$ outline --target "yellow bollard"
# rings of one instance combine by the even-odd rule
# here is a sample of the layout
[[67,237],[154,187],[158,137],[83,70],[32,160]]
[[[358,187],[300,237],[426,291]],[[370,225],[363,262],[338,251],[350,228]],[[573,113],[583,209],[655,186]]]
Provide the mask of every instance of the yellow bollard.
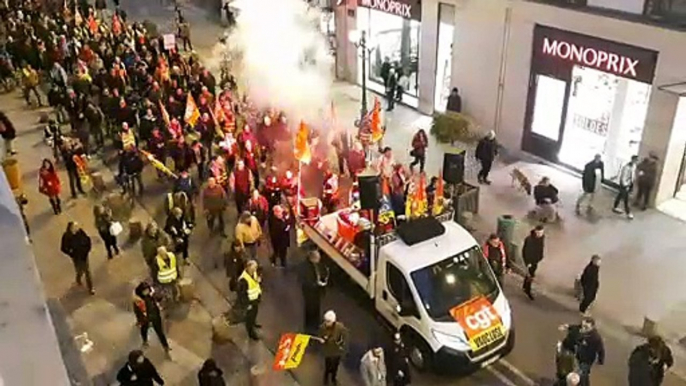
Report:
[[20,191],[22,186],[21,182],[19,166],[17,160],[13,158],[7,158],[2,162],[2,166],[6,176],[8,182],[10,186],[13,191]]

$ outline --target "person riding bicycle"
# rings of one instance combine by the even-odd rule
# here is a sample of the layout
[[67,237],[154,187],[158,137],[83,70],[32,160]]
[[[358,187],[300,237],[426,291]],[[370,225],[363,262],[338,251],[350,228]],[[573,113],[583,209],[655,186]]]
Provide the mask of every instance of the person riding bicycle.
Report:
[[[137,182],[139,189],[139,194],[142,195],[144,188],[141,174],[144,166],[143,162],[136,148],[130,148],[123,151],[120,156],[119,169],[119,182],[125,193],[135,194],[135,182]],[[131,189],[130,193],[127,189]]]

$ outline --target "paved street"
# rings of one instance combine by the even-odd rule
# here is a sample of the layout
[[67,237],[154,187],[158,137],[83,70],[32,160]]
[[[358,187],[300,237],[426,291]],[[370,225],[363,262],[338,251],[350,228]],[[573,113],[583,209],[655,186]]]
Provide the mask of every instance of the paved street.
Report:
[[[609,210],[603,210],[600,218],[591,221],[573,216],[573,204],[579,183],[578,178],[534,160],[505,157],[492,174],[493,186],[482,187],[481,210],[475,221],[479,238],[495,229],[495,217],[506,212],[522,219],[531,206],[531,199],[511,187],[509,173],[513,166],[519,167],[534,181],[547,174],[562,192],[564,224],[549,227],[547,257],[540,269],[541,295],[532,303],[519,291],[519,276],[507,277],[505,289],[513,309],[518,341],[512,354],[502,361],[461,380],[451,375],[419,375],[413,385],[513,386],[537,384],[548,385],[554,370],[554,346],[560,336],[556,326],[579,320],[570,293],[572,282],[594,252],[604,256],[599,297],[593,312],[599,318],[606,343],[607,359],[605,366],[594,368],[593,385],[626,385],[626,360],[632,347],[641,340],[633,333],[647,312],[666,325],[672,342],[681,338],[680,322],[686,320],[679,310],[686,294],[681,288],[686,266],[672,261],[682,247],[679,242],[686,228],[682,223],[654,211],[638,214],[633,223],[612,216]],[[147,275],[138,244],[127,245],[122,236],[123,254],[108,263],[103,245],[93,227],[92,208],[98,199],[92,196],[66,201],[64,214],[54,217],[46,199],[37,192],[37,170],[41,159],[51,154],[42,141],[42,128],[37,126],[38,110],[27,110],[18,93],[0,97],[0,102],[19,130],[16,144],[26,192],[30,202],[27,213],[33,234],[35,254],[47,297],[61,302],[74,337],[86,333],[94,346],[81,354],[89,377],[96,386],[110,383],[128,351],[141,346],[130,304],[132,288]],[[247,385],[251,364],[269,364],[280,333],[298,331],[302,325],[300,289],[293,269],[277,270],[268,267],[266,246],[260,252],[260,261],[265,267],[265,297],[258,320],[263,325],[262,342],[248,343],[242,327],[231,327],[232,342],[221,345],[212,342],[211,319],[228,309],[232,300],[222,268],[216,266],[228,241],[210,237],[202,220],[191,239],[191,266],[183,273],[194,280],[198,300],[174,310],[166,325],[173,349],[168,361],[154,336],[147,353],[170,385],[195,385],[195,375],[202,361],[212,355],[224,370],[229,385]],[[338,276],[324,301],[323,309],[334,309],[343,323],[350,327],[353,341],[340,378],[343,385],[359,385],[357,366],[364,351],[380,337],[389,339],[373,312],[345,279]],[[96,243],[90,260],[97,294],[91,297],[82,288],[74,287],[71,261],[59,252],[58,243],[68,221],[79,221]],[[429,128],[430,119],[402,106],[388,116],[385,143],[394,149],[398,161],[407,161],[411,135],[420,127]],[[145,223],[150,217],[162,222],[162,199],[168,188],[156,180],[154,171],[145,170],[146,194],[133,210],[133,216]],[[322,362],[313,346],[300,368],[290,373],[271,374],[270,385],[320,385]],[[191,23],[197,52],[207,56],[221,29],[200,12],[189,8],[186,13]],[[351,122],[359,110],[359,88],[345,84],[335,84],[333,95],[340,122]],[[163,25],[172,12],[155,4],[123,0],[122,5],[135,18],[151,18]],[[441,164],[444,147],[431,138],[427,172],[436,174]],[[112,191],[116,191],[110,171],[115,165],[105,165],[94,157],[93,166],[102,172]],[[684,381],[670,373],[665,382],[666,386],[686,385]],[[298,250],[291,250],[289,264],[295,265],[303,259]],[[599,207],[609,208],[610,193],[600,198]],[[61,170],[64,198],[68,197],[67,177]],[[230,211],[227,229],[232,229],[237,213]],[[517,232],[523,235],[530,226],[524,221]]]

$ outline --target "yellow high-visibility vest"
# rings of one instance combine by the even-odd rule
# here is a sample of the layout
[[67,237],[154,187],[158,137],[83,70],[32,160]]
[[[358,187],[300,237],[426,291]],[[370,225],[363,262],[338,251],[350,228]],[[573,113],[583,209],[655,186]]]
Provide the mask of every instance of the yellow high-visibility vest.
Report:
[[258,299],[261,294],[261,287],[259,282],[245,271],[243,272],[238,279],[243,279],[247,282],[248,286],[247,295],[249,301],[253,301]]
[[177,279],[178,275],[176,258],[173,253],[168,252],[169,261],[168,265],[162,257],[158,255],[156,258],[158,267],[159,268],[157,276],[158,281],[163,284],[170,283]]

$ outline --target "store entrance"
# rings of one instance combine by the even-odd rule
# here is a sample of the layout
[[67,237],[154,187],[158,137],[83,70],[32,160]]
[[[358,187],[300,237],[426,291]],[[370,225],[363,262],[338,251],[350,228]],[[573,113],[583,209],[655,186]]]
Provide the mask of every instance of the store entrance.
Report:
[[435,111],[442,112],[446,111],[447,102],[450,91],[452,66],[452,49],[454,37],[454,29],[455,5],[449,4],[439,3],[439,22],[438,33],[437,56],[435,86],[434,107]]
[[576,170],[582,170],[587,162],[593,159],[595,154],[602,154],[605,165],[605,182],[616,182],[621,167],[629,161],[633,155],[637,155],[642,136],[650,93],[651,85],[576,64],[572,69],[571,82],[544,75],[536,75],[535,89],[533,94],[535,98],[530,127],[531,145],[528,151]]

